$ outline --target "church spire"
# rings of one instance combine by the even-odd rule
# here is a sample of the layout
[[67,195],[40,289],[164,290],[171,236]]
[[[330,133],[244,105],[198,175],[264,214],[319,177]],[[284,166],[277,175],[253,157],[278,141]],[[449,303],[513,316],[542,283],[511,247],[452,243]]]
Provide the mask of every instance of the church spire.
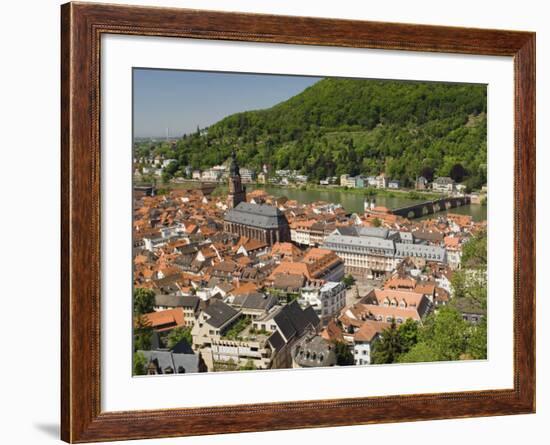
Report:
[[228,195],[227,202],[229,208],[233,208],[237,206],[240,202],[246,202],[246,188],[242,184],[240,174],[240,169],[237,161],[236,154],[235,150],[233,148],[231,156],[231,160],[229,170],[229,181],[228,185],[229,191]]
[[240,176],[240,170],[239,166],[237,162],[236,153],[234,149],[233,148],[231,155],[230,172],[230,176]]

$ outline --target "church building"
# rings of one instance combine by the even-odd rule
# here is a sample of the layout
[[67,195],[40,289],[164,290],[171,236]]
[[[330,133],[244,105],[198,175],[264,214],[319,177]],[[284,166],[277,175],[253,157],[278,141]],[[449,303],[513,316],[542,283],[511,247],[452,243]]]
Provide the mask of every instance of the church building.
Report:
[[263,204],[254,204],[246,202],[246,192],[245,188],[242,184],[238,165],[234,151],[233,153],[230,167],[229,186],[229,192],[227,202],[229,208],[224,217],[224,231],[242,236],[259,240],[269,245],[272,245],[278,242],[286,242],[290,241],[290,230],[288,222],[284,214],[276,207]]

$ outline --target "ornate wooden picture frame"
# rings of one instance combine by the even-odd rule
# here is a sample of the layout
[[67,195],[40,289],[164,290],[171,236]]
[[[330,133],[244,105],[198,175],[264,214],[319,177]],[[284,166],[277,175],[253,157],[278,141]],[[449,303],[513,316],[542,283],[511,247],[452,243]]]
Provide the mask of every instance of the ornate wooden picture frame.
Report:
[[[315,427],[528,413],[535,412],[535,33],[525,32],[458,28],[312,18],[94,4],[69,3],[62,6],[61,87],[61,164],[62,276],[61,437],[69,443]],[[363,48],[485,55],[513,56],[515,78],[514,302],[514,389],[291,402],[124,412],[102,412],[100,400],[100,181],[100,75],[101,37],[105,34],[116,34]]]

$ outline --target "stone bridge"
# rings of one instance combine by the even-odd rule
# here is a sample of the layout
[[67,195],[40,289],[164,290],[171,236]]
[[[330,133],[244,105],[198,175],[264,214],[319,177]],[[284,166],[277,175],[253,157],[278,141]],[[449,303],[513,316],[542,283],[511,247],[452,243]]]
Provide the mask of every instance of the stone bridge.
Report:
[[461,196],[459,197],[448,197],[407,206],[391,210],[391,213],[405,218],[412,219],[435,213],[470,204],[471,201],[470,196]]

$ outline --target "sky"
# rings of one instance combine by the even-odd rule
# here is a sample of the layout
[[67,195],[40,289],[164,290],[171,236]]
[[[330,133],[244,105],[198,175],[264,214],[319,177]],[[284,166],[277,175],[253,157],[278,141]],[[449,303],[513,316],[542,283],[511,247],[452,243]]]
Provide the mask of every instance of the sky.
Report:
[[169,128],[169,137],[177,137],[197,130],[197,126],[204,128],[233,113],[270,107],[299,93],[321,79],[314,77],[235,73],[225,73],[171,70],[141,69],[135,68],[133,72],[134,137],[165,137]]

